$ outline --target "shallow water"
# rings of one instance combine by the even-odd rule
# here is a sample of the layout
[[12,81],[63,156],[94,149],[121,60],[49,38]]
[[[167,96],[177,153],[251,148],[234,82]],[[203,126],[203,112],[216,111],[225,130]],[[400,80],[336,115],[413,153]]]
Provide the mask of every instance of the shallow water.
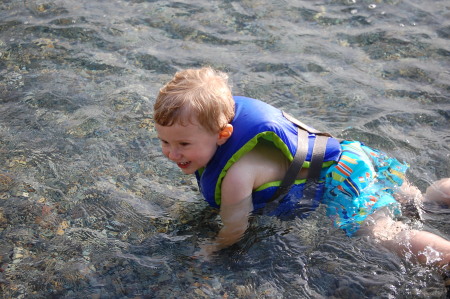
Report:
[[[446,291],[436,269],[420,266],[399,258],[365,238],[348,238],[340,231],[333,228],[320,209],[306,219],[281,221],[273,217],[257,216],[245,240],[220,254],[211,262],[202,262],[192,257],[201,241],[214,235],[219,226],[216,212],[203,203],[193,178],[183,175],[161,155],[152,120],[152,105],[159,88],[179,69],[209,65],[229,72],[234,93],[262,99],[287,111],[319,129],[327,129],[338,136],[361,140],[411,164],[410,180],[424,190],[432,180],[450,176],[450,60],[450,3],[444,0],[404,1],[397,0],[275,1],[157,1],[147,0],[111,1],[56,1],[2,0],[0,5],[0,295],[5,298],[80,297],[107,298],[421,298],[445,298]],[[423,222],[407,219],[414,227],[422,227],[450,239],[449,209],[428,206]]]

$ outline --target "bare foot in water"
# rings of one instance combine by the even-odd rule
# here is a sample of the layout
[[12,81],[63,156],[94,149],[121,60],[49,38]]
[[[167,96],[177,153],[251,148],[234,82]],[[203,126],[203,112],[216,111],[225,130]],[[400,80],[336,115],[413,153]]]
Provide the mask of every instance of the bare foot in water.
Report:
[[445,178],[435,182],[430,186],[428,187],[424,196],[425,201],[433,201],[446,204],[450,207],[450,178]]

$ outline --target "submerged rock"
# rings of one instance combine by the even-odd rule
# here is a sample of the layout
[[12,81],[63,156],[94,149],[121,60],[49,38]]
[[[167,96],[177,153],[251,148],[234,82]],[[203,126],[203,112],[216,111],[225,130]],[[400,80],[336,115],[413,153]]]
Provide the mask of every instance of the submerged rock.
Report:
[[2,173],[0,173],[0,192],[4,192],[10,190],[13,185],[14,180],[10,175]]

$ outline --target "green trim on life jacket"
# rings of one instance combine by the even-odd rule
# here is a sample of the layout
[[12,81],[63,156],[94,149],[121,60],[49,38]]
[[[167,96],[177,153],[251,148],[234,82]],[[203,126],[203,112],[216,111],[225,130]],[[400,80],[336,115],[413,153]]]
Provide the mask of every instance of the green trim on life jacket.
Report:
[[[282,181],[280,180],[278,181],[277,181],[265,183],[253,191],[255,192],[259,191],[272,187],[278,187],[280,186]],[[301,184],[306,183],[307,179],[298,179],[300,180],[295,180],[294,184]]]

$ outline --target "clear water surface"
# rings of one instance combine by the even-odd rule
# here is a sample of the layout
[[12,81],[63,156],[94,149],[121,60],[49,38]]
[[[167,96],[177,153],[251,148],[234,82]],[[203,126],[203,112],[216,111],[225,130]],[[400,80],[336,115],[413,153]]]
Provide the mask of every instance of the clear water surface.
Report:
[[[0,297],[8,298],[445,298],[446,291],[438,271],[400,258],[366,238],[349,238],[333,227],[320,208],[310,218],[284,221],[271,217],[258,216],[244,241],[220,254],[208,263],[192,257],[201,241],[214,235],[219,227],[217,213],[203,202],[193,177],[185,176],[161,155],[152,120],[152,105],[159,88],[179,69],[208,65],[229,72],[235,94],[258,98],[285,110],[319,129],[326,129],[341,137],[359,139],[411,164],[410,179],[423,190],[435,179],[449,177],[450,153],[450,3],[445,0],[253,0],[195,0],[191,1],[125,0],[120,1],[90,0],[1,0],[0,8]],[[405,219],[411,224],[450,238],[449,209],[430,206],[423,220]]]

